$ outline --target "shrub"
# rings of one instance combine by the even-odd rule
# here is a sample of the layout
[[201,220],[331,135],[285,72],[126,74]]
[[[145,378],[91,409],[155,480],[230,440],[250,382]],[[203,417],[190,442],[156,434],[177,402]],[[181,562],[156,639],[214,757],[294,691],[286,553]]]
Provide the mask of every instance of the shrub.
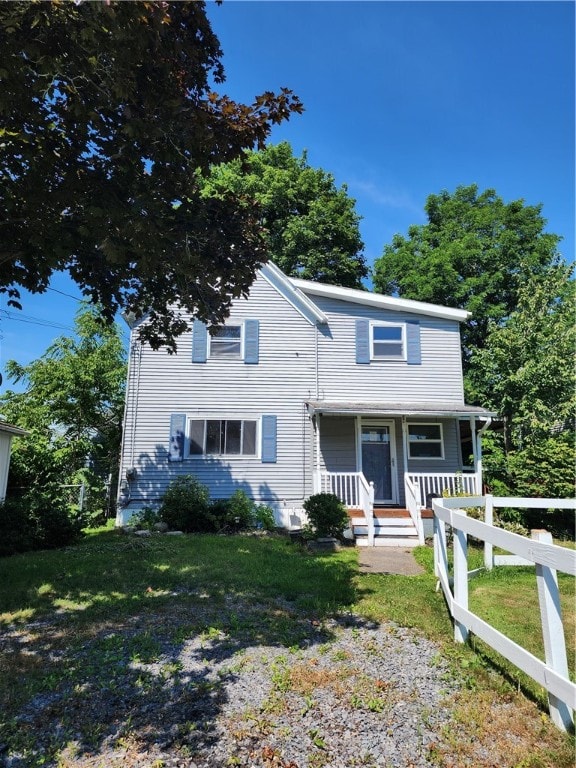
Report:
[[70,514],[65,502],[58,496],[32,490],[22,497],[9,499],[0,505],[0,555],[7,555],[32,550],[57,548],[69,545],[81,536],[81,521]]
[[309,497],[304,503],[304,508],[308,516],[309,524],[315,536],[320,537],[342,537],[343,531],[349,526],[349,519],[345,508],[342,502],[334,494],[326,493],[319,493]]
[[244,530],[255,527],[255,514],[256,506],[253,500],[241,489],[237,489],[229,499],[229,512],[228,525],[237,530]]
[[254,515],[255,519],[255,527],[268,531],[273,531],[277,527],[273,509],[268,505],[265,504],[255,505],[255,511]]
[[132,525],[141,530],[154,530],[154,525],[159,522],[160,518],[159,512],[150,507],[143,507],[140,511],[132,515],[128,524]]
[[186,475],[177,478],[171,482],[163,496],[159,512],[160,518],[173,530],[181,530],[187,532],[205,532],[214,530],[214,520],[209,507],[209,493],[207,488],[191,475]]
[[211,517],[214,530],[219,531],[227,527],[230,516],[230,504],[228,499],[215,499],[210,502],[209,509],[209,513]]

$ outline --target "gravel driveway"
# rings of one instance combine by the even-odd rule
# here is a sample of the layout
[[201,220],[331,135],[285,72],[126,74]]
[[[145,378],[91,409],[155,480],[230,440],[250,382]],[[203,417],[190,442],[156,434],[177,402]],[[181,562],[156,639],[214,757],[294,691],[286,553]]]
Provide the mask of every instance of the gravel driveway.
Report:
[[368,766],[409,768],[434,765],[434,751],[450,713],[441,704],[456,686],[434,644],[407,630],[388,624],[373,625],[348,613],[322,622],[298,611],[290,602],[274,601],[264,603],[248,596],[224,596],[218,601],[188,594],[184,600],[168,600],[162,610],[126,622],[92,627],[89,636],[71,632],[64,617],[6,632],[0,645],[18,654],[43,655],[54,663],[50,685],[19,702],[7,746],[0,744],[0,763],[9,768],[37,765],[96,768],[226,768],[230,766],[293,768]]

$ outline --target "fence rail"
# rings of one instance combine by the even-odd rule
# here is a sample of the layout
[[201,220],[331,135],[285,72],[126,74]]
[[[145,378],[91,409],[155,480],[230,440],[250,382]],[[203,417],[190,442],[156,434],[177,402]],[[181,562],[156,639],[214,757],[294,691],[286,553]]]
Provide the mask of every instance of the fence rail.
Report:
[[[576,552],[552,544],[550,534],[537,531],[538,538],[529,538],[512,533],[467,516],[464,510],[468,507],[486,506],[487,497],[479,497],[437,499],[433,502],[434,518],[434,554],[435,572],[444,593],[450,613],[454,620],[454,637],[456,642],[465,642],[469,632],[473,633],[530,676],[547,690],[551,717],[554,723],[563,730],[571,730],[574,724],[573,711],[576,707],[576,686],[569,680],[564,632],[556,570],[576,576]],[[468,587],[467,534],[524,558],[536,565],[536,576],[546,661],[542,661],[470,611],[468,607]],[[448,552],[446,529],[447,524],[453,529],[453,589],[449,575]],[[509,507],[536,506],[533,502],[541,500],[499,498],[500,505]],[[554,508],[556,500],[546,500],[546,507]],[[576,502],[570,504],[576,509]]]

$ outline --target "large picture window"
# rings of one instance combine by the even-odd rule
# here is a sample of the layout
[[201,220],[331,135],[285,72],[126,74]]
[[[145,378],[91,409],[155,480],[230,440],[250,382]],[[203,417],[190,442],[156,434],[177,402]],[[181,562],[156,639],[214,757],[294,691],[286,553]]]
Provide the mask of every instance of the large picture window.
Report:
[[442,424],[438,423],[408,424],[408,438],[409,458],[414,459],[444,459]]
[[257,452],[257,421],[253,420],[227,419],[208,419],[204,420],[194,419],[189,422],[189,455],[248,456],[255,456]]
[[371,327],[371,355],[374,360],[382,359],[389,360],[406,360],[405,345],[405,326],[402,324],[373,324]]
[[232,357],[237,358],[241,357],[242,351],[242,325],[227,325],[225,326],[220,326],[210,329],[210,357]]

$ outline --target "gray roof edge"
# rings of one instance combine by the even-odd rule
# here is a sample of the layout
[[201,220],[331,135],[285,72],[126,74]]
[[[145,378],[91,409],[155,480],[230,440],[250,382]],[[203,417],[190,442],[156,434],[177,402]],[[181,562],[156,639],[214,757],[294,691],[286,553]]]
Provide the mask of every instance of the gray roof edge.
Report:
[[348,415],[372,415],[441,416],[476,416],[488,418],[496,418],[498,414],[482,407],[469,405],[464,403],[438,402],[338,402],[315,400],[307,400],[306,404],[315,412]]
[[26,430],[11,424],[4,422],[0,421],[0,432],[4,432],[9,433],[14,435],[23,436],[29,434]]

